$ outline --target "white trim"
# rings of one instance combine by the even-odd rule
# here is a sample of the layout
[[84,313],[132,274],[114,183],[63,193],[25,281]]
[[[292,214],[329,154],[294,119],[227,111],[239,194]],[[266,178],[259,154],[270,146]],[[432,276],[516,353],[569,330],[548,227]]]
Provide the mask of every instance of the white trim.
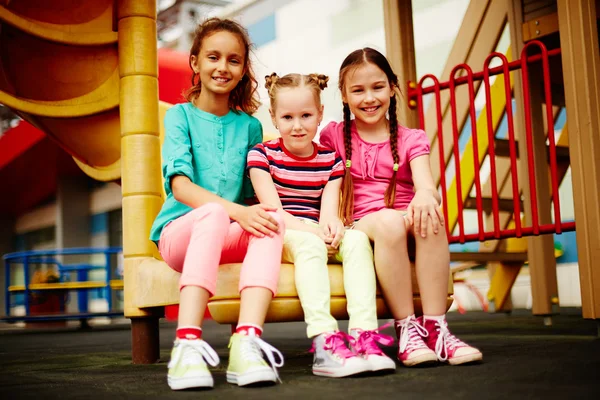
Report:
[[[37,208],[17,218],[14,233],[18,235],[33,231],[54,226],[56,225],[57,207],[56,201],[53,203]],[[121,186],[115,183],[109,183],[91,192],[90,201],[89,215],[93,215],[120,209],[122,208]]]
[[15,224],[15,234],[23,234],[28,232],[50,227],[54,226],[56,222],[57,207],[56,202],[40,207],[18,217]]
[[115,183],[109,183],[97,189],[92,192],[90,198],[90,215],[94,215],[123,208],[122,207],[122,201],[121,186]]

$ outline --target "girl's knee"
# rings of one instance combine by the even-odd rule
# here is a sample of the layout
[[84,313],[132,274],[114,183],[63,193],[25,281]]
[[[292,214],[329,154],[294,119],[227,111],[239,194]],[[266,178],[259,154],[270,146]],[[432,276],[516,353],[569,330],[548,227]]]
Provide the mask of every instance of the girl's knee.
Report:
[[398,210],[386,210],[380,215],[380,219],[378,225],[378,239],[383,239],[387,241],[395,241],[406,240],[408,234],[404,216]]
[[342,247],[345,249],[359,249],[357,248],[367,249],[371,250],[371,242],[367,234],[359,230],[346,230],[344,236],[342,243]]
[[225,221],[229,224],[229,216],[225,208],[221,205],[217,203],[207,203],[191,211],[192,215],[194,216],[196,221],[201,220],[209,219],[219,221],[217,222]]
[[273,211],[268,211],[267,213],[277,222],[279,229],[279,234],[284,234],[285,232],[285,223],[283,217],[279,212]]
[[298,255],[302,256],[313,255],[317,255],[322,256],[323,259],[327,260],[327,248],[324,241],[319,237],[313,233],[301,231],[287,231],[293,235],[290,239],[293,243],[293,247],[296,248]]

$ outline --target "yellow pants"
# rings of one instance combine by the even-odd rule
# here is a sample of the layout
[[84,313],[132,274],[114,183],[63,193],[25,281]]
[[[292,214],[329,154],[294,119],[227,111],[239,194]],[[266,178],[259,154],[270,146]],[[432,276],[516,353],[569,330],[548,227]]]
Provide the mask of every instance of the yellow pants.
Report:
[[[284,262],[294,263],[296,287],[304,313],[308,337],[313,337],[324,332],[334,331],[338,329],[337,322],[330,312],[330,285],[327,265],[328,261],[327,247],[321,238],[311,233],[295,230],[285,230],[283,253],[282,257]],[[359,328],[365,330],[372,330],[377,328],[376,302],[376,276],[374,268],[373,253],[368,236],[364,232],[353,230],[347,230],[335,258],[343,263],[343,275],[349,318],[349,329]]]

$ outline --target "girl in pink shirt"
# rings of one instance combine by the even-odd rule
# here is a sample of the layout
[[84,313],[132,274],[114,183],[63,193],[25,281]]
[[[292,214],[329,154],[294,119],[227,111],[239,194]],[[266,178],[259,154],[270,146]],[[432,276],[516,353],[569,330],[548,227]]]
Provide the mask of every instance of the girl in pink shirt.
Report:
[[[398,80],[385,56],[370,47],[352,52],[345,58],[340,69],[339,86],[343,99],[344,121],[340,123],[331,123],[322,130],[320,138],[321,144],[336,150],[344,160],[346,169],[342,191],[341,214],[346,224],[366,233],[374,243],[376,272],[387,304],[394,318],[399,342],[398,359],[406,366],[439,361],[455,365],[482,360],[481,351],[461,341],[450,333],[445,318],[449,264],[449,251],[440,204],[441,200],[433,180],[429,162],[429,141],[424,131],[399,126],[396,113]],[[417,318],[414,313],[411,273],[407,242],[412,236],[416,244],[416,270],[424,316]]]

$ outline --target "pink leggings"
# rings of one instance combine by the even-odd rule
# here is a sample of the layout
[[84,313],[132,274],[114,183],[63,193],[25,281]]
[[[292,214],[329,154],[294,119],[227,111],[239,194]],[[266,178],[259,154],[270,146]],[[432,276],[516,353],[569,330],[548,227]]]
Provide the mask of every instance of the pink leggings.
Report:
[[201,287],[209,291],[211,296],[215,294],[218,268],[219,264],[243,262],[239,284],[239,292],[248,287],[264,287],[276,294],[281,261],[284,231],[283,220],[277,213],[269,212],[279,222],[279,233],[272,237],[259,238],[247,232],[236,222],[231,223],[225,208],[216,203],[208,203],[174,220],[163,229],[159,242],[159,252],[168,265],[176,271],[181,273],[180,290],[188,285]]

